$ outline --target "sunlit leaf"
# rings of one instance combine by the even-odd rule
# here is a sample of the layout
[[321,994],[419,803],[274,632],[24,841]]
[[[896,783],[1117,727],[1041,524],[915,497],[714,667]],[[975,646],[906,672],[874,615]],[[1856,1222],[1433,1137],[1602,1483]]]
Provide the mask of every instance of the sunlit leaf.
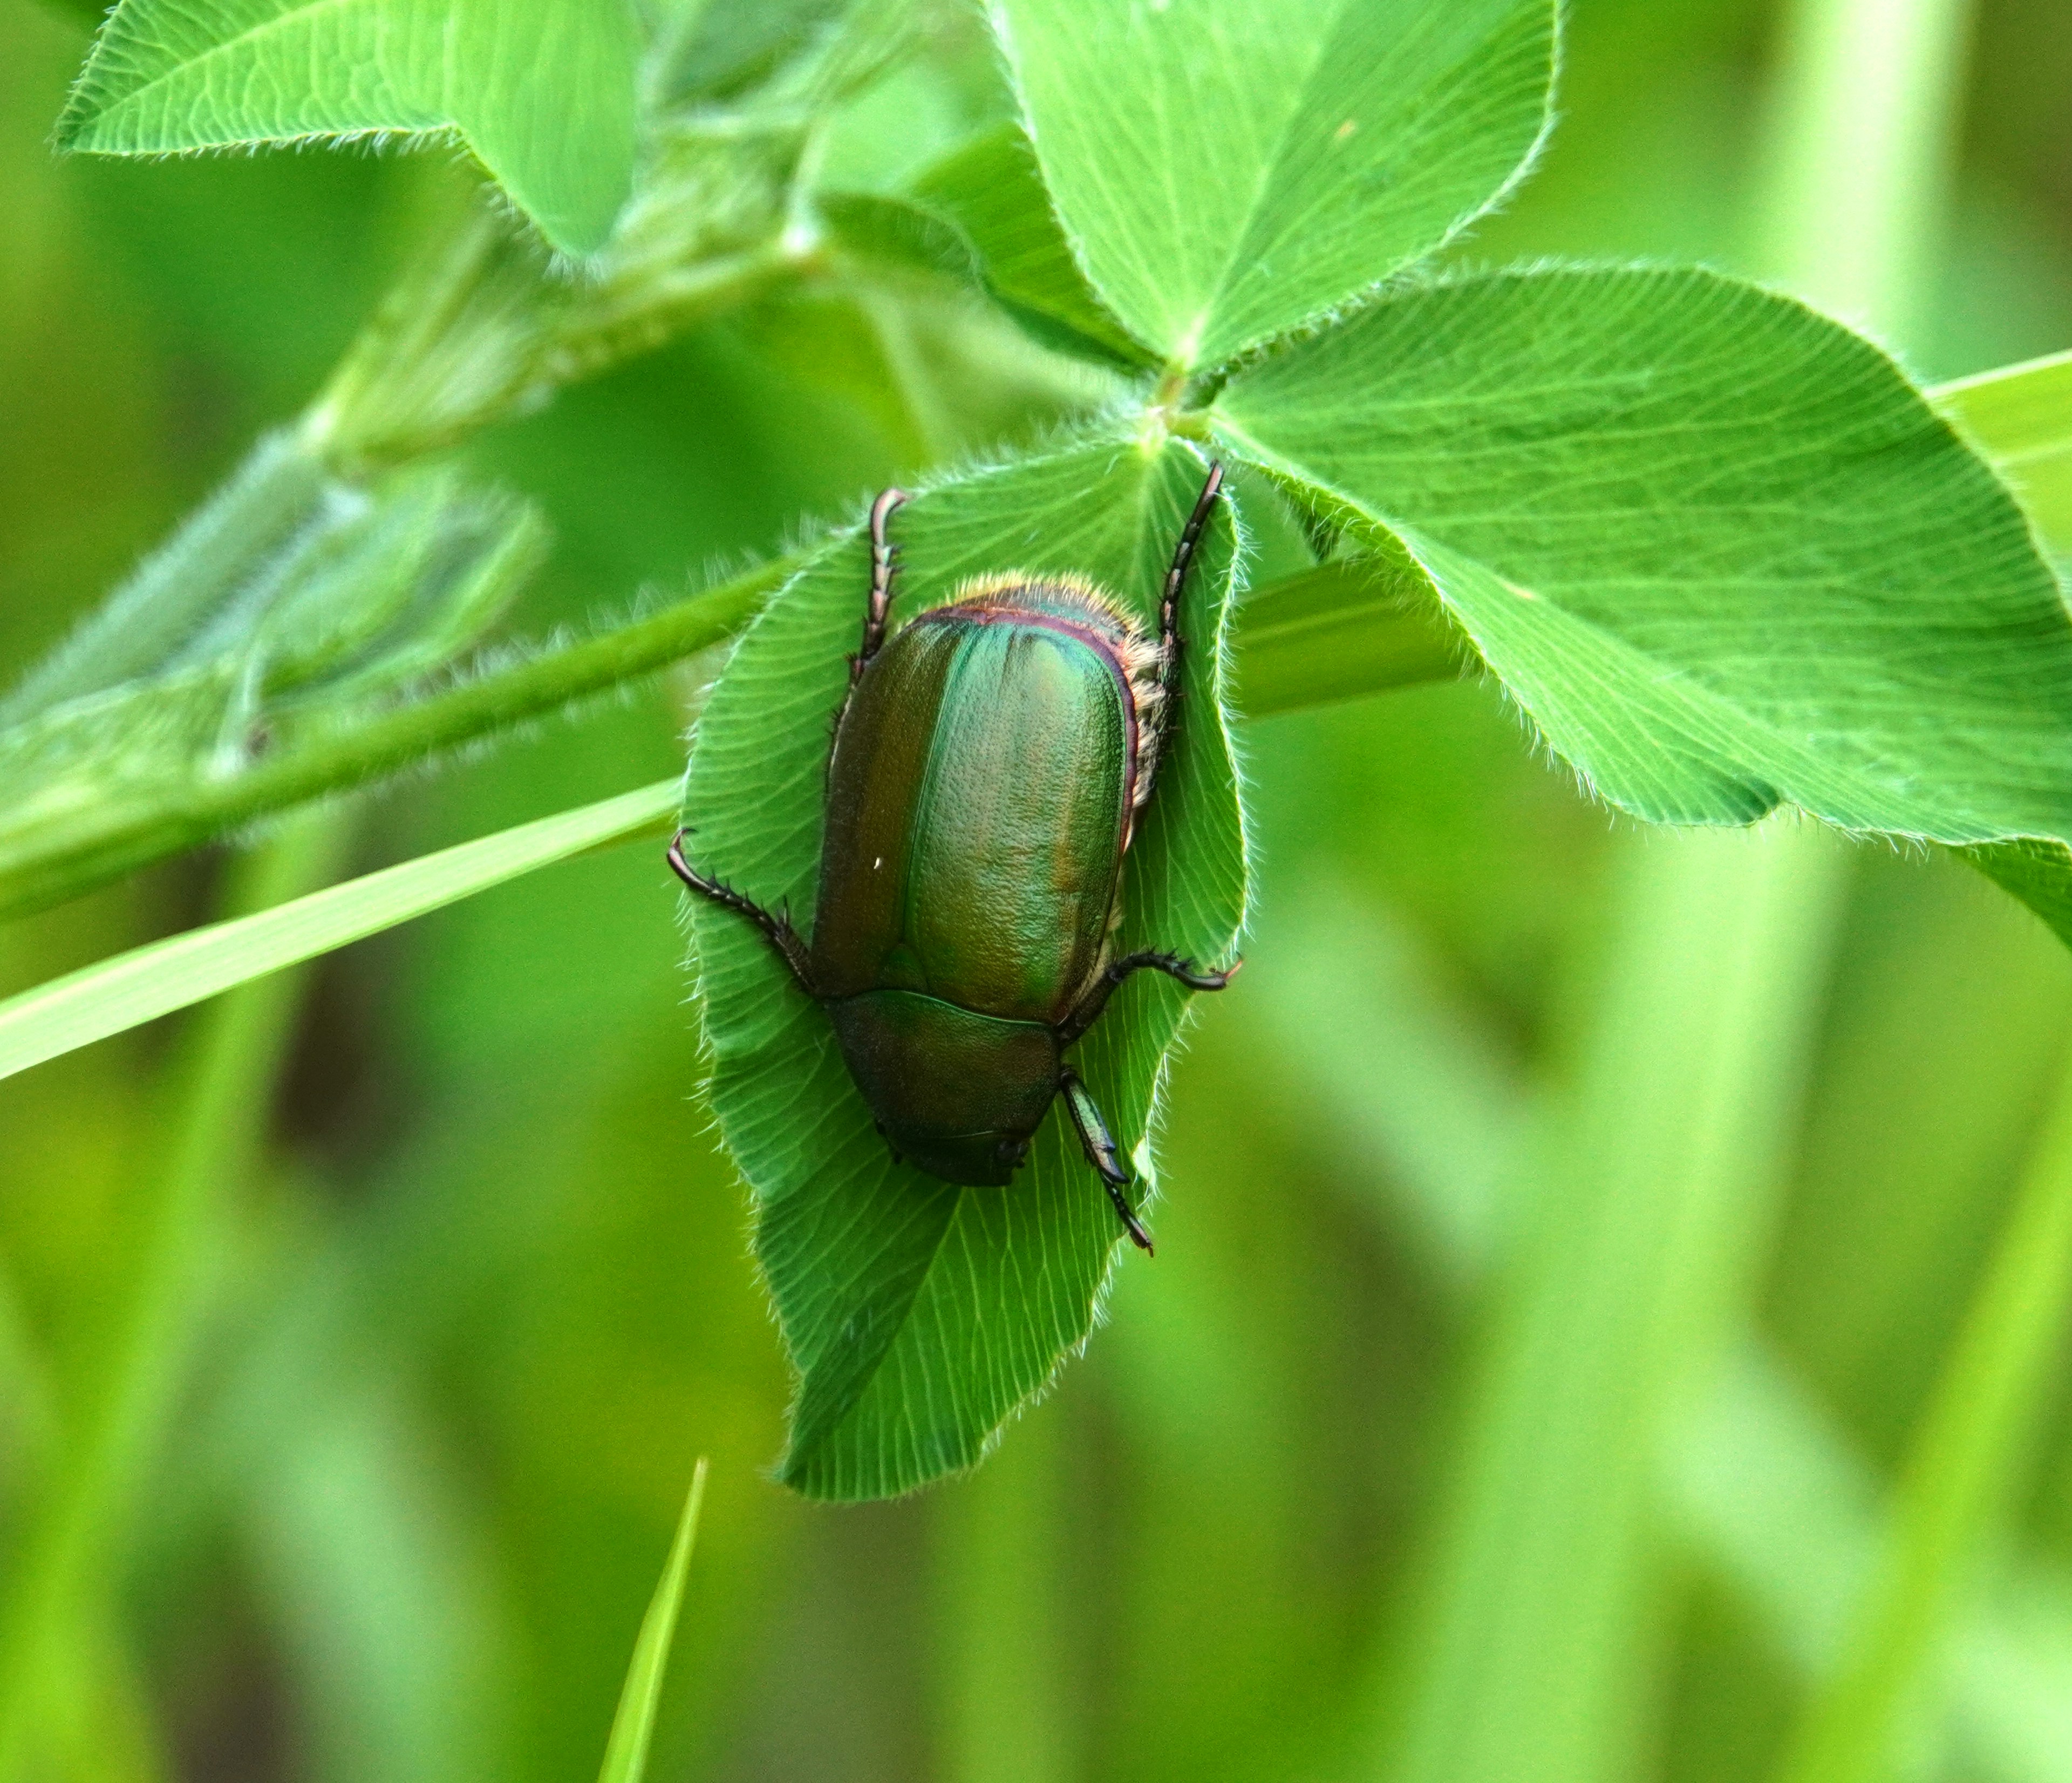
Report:
[[630,190],[633,166],[636,32],[627,0],[216,0],[200,8],[172,0],[124,0],[101,34],[58,128],[62,146],[113,155],[178,152],[253,143],[457,130],[553,244],[585,254],[601,246]]
[[[757,1200],[758,1251],[801,1383],[783,1476],[811,1496],[857,1499],[894,1494],[977,1461],[991,1435],[1087,1335],[1122,1233],[1098,1181],[1054,1109],[1021,1176],[1007,1190],[952,1188],[892,1159],[849,1079],[827,1020],[741,920],[700,901],[692,913],[714,1073],[710,1093],[723,1133]],[[750,629],[705,710],[693,759],[686,813],[697,863],[759,900],[808,916],[814,904],[830,719],[841,696],[869,579],[866,545],[853,534],[830,547]],[[1174,445],[1153,456],[1124,439],[976,476],[919,495],[895,517],[903,564],[898,613],[941,603],[968,575],[1002,569],[1089,573],[1148,616],[1177,532],[1204,474],[1193,451]],[[1245,874],[1235,781],[1219,707],[1223,617],[1232,571],[1231,529],[1220,521],[1205,544],[1184,611],[1186,680],[1178,725],[1126,871],[1121,949],[1158,946],[1206,962],[1227,959],[1243,910]],[[1147,1190],[1154,1180],[1145,1137],[1161,1059],[1182,1019],[1184,997],[1169,981],[1132,980],[1075,1056]]]
[[1071,243],[1099,294],[1144,346],[1180,366],[1210,365],[1322,315],[1433,249],[1494,202],[1528,161],[1546,126],[1552,82],[1556,7],[1543,0],[1307,0],[1264,6],[1254,0],[997,0],[994,14],[1044,175]]
[[0,1003],[0,1077],[199,1002],[240,983],[326,953],[546,865],[656,826],[675,804],[678,784],[670,780],[524,825],[356,879],[253,916],[221,922],[131,950]]
[[1219,402],[1229,433],[1322,502],[1388,529],[1423,564],[1479,652],[1558,751],[1607,799],[1656,821],[1746,822],[1786,800],[1841,826],[1964,842],[2020,834],[2072,835],[2072,624],[2021,513],[2004,488],[1876,348],[1791,301],[1697,271],[1523,272],[1435,284],[1390,295],[1350,323],[1239,375]]

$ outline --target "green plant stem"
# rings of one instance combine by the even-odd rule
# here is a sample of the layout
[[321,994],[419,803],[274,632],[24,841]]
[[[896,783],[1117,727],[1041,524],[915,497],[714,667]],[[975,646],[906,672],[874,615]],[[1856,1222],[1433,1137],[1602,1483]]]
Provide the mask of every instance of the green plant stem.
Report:
[[[105,805],[47,834],[41,853],[15,858],[0,877],[0,918],[46,907],[271,813],[426,763],[630,685],[736,635],[775,588],[806,560],[803,553],[779,558],[639,621],[591,639],[561,646],[343,731],[284,747],[245,773],[195,788],[177,802]],[[1260,589],[1248,599],[1235,647],[1240,709],[1257,716],[1454,674],[1462,650],[1423,608],[1341,566]]]
[[1075,1773],[1069,1708],[1073,1700],[1057,1588],[1071,1518],[1067,1504],[1063,1435],[1054,1416],[1025,1419],[1014,1431],[1015,1439],[976,1472],[939,1490],[931,1501],[935,1593],[938,1775],[944,1783],[985,1783],[1005,1777],[1023,1783],[1059,1783]]
[[[175,1073],[173,1140],[150,1193],[134,1277],[123,1299],[124,1316],[91,1376],[0,1606],[0,1779],[13,1779],[35,1761],[41,1713],[83,1626],[89,1625],[120,1567],[142,1489],[183,1387],[208,1299],[211,1262],[228,1200],[250,1172],[260,1147],[298,1002],[298,981],[286,974],[245,986],[212,1007],[196,1025]],[[327,810],[300,816],[261,847],[233,861],[224,903],[232,913],[269,907],[302,895],[333,876],[347,838],[345,814]]]
[[2044,1419],[2049,1380],[2072,1313],[2072,1073],[2068,1075],[1904,1467],[1884,1563],[1865,1602],[1841,1670],[1801,1727],[1781,1774],[1786,1783],[1877,1783],[1890,1775],[1910,1724],[1933,1716],[1942,1703],[1934,1685],[1951,1629],[1980,1581],[1993,1540],[2008,1516]]
[[57,836],[46,856],[18,862],[0,887],[0,917],[41,908],[256,819],[424,763],[638,681],[734,635],[799,562],[796,558],[775,560],[627,628],[553,650],[335,734],[285,749],[245,774],[199,787],[177,804],[103,809]]
[[1473,648],[1441,616],[1421,580],[1409,572],[1363,564],[1332,563],[1284,580],[1247,595],[1235,626],[1235,702],[1243,716],[1256,719],[1455,676],[1475,661]]

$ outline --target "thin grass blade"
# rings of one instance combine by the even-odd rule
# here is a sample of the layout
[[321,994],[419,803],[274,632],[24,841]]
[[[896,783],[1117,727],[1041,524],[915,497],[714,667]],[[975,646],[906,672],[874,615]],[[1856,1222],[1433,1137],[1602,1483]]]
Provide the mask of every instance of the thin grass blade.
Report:
[[599,1783],[640,1783],[645,1774],[649,1748],[696,1536],[708,1469],[706,1459],[699,1459],[668,1559],[638,1635],[600,1773]]
[[250,916],[211,925],[129,951],[0,1003],[0,1077],[218,994],[236,985],[336,949],[569,856],[619,841],[659,825],[676,807],[679,783],[672,779],[422,857]]

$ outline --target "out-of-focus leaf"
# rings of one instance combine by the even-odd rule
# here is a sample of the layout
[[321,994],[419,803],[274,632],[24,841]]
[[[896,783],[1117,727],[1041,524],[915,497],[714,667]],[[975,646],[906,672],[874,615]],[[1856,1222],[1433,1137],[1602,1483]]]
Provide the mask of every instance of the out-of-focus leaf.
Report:
[[164,667],[313,516],[328,481],[323,463],[284,432],[262,438],[232,479],[129,578],[65,642],[34,669],[0,702],[0,726],[16,725],[63,702],[104,691]]
[[703,6],[688,29],[664,47],[652,84],[665,103],[691,101],[747,110],[808,109],[836,105],[868,84],[912,44],[917,25],[915,0],[754,0],[752,4],[717,3]]
[[965,283],[976,283],[980,270],[971,244],[956,224],[917,204],[893,198],[867,194],[830,193],[817,202],[829,243],[846,258],[867,266],[940,277]]
[[[240,1545],[305,1726],[306,1761],[316,1775],[386,1783],[446,1783],[447,1779],[510,1776],[520,1743],[504,1707],[520,1686],[513,1673],[515,1608],[492,1546],[481,1539],[466,1472],[447,1455],[430,1406],[384,1370],[348,1371],[333,1390],[311,1395],[299,1419],[278,1419],[253,1463],[227,1483],[237,1505]],[[301,1261],[292,1254],[269,1259],[284,1270]]]
[[746,301],[796,271],[800,256],[784,238],[784,200],[805,138],[800,126],[713,130],[678,123],[655,130],[645,147],[639,180],[607,245],[578,280],[560,276],[545,251],[491,204],[483,203],[465,227],[438,239],[400,282],[339,365],[312,410],[304,432],[329,460],[354,467],[419,458],[545,403],[559,389],[659,345],[697,320]]
[[[0,731],[0,887],[12,875],[40,876],[56,861],[125,822],[142,824],[224,791],[266,766],[269,756],[345,734],[478,641],[537,564],[545,546],[544,526],[529,508],[438,472],[403,479],[373,496],[335,484],[322,487],[296,533],[249,568],[247,580],[217,589],[212,611],[196,612],[191,590],[175,575],[189,631],[170,650],[148,610],[137,624],[161,659],[153,672],[51,706]],[[107,624],[129,611],[137,587],[154,587],[160,562],[191,562],[202,554],[179,538],[60,654],[58,665],[80,675],[107,653],[80,649],[107,632],[119,650],[121,629]],[[212,507],[194,525],[212,529],[218,511]]]
[[2014,1509],[2024,1472],[2049,1406],[2052,1366],[2072,1312],[2072,1081],[2069,1081],[2035,1151],[2024,1183],[1918,1432],[1902,1476],[1882,1567],[1862,1599],[1842,1666],[1809,1708],[1782,1773],[1787,1783],[1882,1783],[1898,1764],[1910,1711],[1929,1686],[1947,1635],[1980,1584],[1994,1544]]
[[1778,1189],[1792,1109],[1819,1003],[1820,963],[1839,882],[1831,838],[1773,827],[1750,833],[1697,833],[1630,842],[1572,1106],[1549,1126],[1527,1226],[1508,1247],[1443,1505],[1444,1532],[1428,1603],[1403,1644],[1417,1679],[1396,1763],[1370,1768],[1414,1783],[1586,1783],[1631,1773],[1636,1730],[1630,1709],[1660,1653],[1664,1563],[1647,1536],[1666,1439],[1727,1348]]
[[1943,385],[1930,393],[1938,406],[1953,416],[2014,484],[2050,553],[2072,562],[2072,352]]
[[1556,8],[1545,0],[1289,0],[1269,7],[1252,0],[995,0],[994,17],[1049,190],[1092,286],[1143,346],[1178,367],[1211,366],[1319,316],[1429,252],[1494,203],[1528,163],[1548,124],[1555,57]]
[[[1671,1511],[1696,1550],[1739,1591],[1797,1671],[1812,1679],[1832,1677],[1850,1632],[1851,1607],[1876,1573],[1882,1504],[1879,1479],[1782,1361],[1753,1342],[1737,1350],[1671,1450],[1666,1492]],[[1961,1746],[1984,1776],[2043,1783],[2072,1771],[2072,1658],[2066,1578],[2039,1554],[2030,1552],[1992,1589],[1952,1618],[1952,1716]]]
[[542,867],[656,827],[676,803],[678,783],[670,780],[524,825],[380,871],[253,916],[219,923],[130,951],[0,1003],[0,1077],[209,998],[232,986],[336,949]]
[[1961,850],[1963,859],[2028,906],[2066,946],[2072,946],[2072,850],[2065,842],[2033,838],[1971,846]]
[[1072,253],[1053,208],[1034,150],[1020,126],[1009,121],[977,137],[924,171],[913,183],[913,195],[920,203],[952,219],[969,241],[989,291],[1033,336],[1046,345],[1136,370],[1156,362],[1097,298]]
[[611,1728],[598,1783],[642,1783],[697,1533],[707,1471],[706,1460],[699,1459],[667,1563],[641,1626]]
[[162,154],[265,142],[458,130],[557,249],[586,254],[602,246],[631,188],[634,155],[635,31],[627,0],[216,0],[200,9],[172,0],[124,0],[101,34],[58,127],[60,145],[79,151],[113,154]]
[[[236,699],[240,677],[224,665],[72,706],[7,735],[0,756],[24,793],[32,782],[43,787],[41,809],[31,813],[27,796],[0,811],[0,914],[39,909],[270,813],[407,768],[627,685],[732,636],[798,559],[764,566],[604,635],[566,643],[416,699],[372,699],[365,688],[349,688],[350,699],[304,710],[286,699],[282,710],[297,721],[255,755],[252,702]],[[51,789],[62,782],[77,794],[59,801]],[[500,559],[491,555],[480,566],[488,576]]]
[[2021,834],[2072,835],[2072,624],[2021,513],[2000,483],[1876,348],[1794,302],[1699,271],[1523,272],[1439,283],[1385,298],[1350,324],[1240,373],[1218,399],[1221,424],[1244,450],[1405,543],[1490,667],[1575,768],[1606,799],[1657,822],[1747,822],[1786,800],[1840,826],[1964,842]]
[[[711,1097],[726,1141],[758,1200],[758,1250],[801,1382],[783,1477],[809,1496],[853,1499],[892,1495],[977,1461],[994,1431],[1087,1335],[1122,1230],[1059,1110],[1053,1111],[1011,1192],[952,1187],[892,1159],[834,1046],[827,1021],[741,919],[700,901],[692,911],[708,1036],[715,1058]],[[697,863],[766,904],[811,911],[817,879],[829,716],[841,699],[869,574],[866,541],[853,535],[827,549],[771,605],[745,637],[706,708],[693,759],[685,807]],[[932,489],[899,510],[894,526],[903,556],[898,616],[942,603],[969,574],[1014,569],[1089,573],[1144,616],[1153,612],[1164,567],[1204,471],[1193,451],[1175,444],[1151,455],[1126,439],[1104,441]],[[1158,946],[1205,962],[1227,959],[1244,907],[1244,866],[1236,784],[1222,714],[1223,612],[1232,579],[1231,529],[1219,518],[1203,546],[1184,607],[1186,684],[1154,795],[1126,864],[1121,949]],[[1145,1137],[1161,1064],[1185,1011],[1178,987],[1142,974],[1126,985],[1075,1056],[1147,1194],[1156,1184]]]

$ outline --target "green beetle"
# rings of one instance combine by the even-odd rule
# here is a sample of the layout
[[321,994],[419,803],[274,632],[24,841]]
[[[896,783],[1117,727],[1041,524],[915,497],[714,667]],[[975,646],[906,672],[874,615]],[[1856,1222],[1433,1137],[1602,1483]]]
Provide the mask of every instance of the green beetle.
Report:
[[1092,1096],[1064,1057],[1131,973],[1155,969],[1198,990],[1221,990],[1238,968],[1204,972],[1166,952],[1115,953],[1123,859],[1152,788],[1178,687],[1178,607],[1189,566],[1223,484],[1215,464],[1178,540],[1164,587],[1155,640],[1105,591],[1080,576],[999,574],[964,584],[949,604],[918,615],[886,641],[896,557],[886,529],[904,494],[887,489],[870,513],[873,570],[861,640],[834,727],[815,921],[808,944],[788,920],[688,864],[678,833],[667,859],[688,887],[753,921],[801,985],[828,1013],[849,1071],[894,1155],[953,1184],[1008,1185],[1052,1102],[1062,1093],[1084,1150],[1135,1242],[1149,1252],[1153,1244],[1129,1201],[1128,1169]]

